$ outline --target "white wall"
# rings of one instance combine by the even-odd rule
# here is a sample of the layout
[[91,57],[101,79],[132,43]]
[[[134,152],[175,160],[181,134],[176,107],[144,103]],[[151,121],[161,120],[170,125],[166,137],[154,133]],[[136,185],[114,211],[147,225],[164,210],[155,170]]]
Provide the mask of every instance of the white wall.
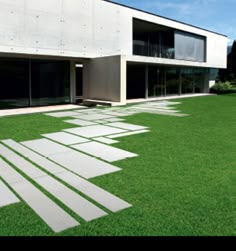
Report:
[[109,57],[96,58],[88,60],[84,64],[83,95],[83,99],[92,99],[110,101],[124,103],[126,102],[126,62],[122,56],[113,56]]
[[127,40],[127,34],[131,34],[132,25],[131,20],[126,23],[127,18],[126,13],[121,13],[119,8],[113,5],[97,0],[0,0],[0,52],[6,52],[47,55],[89,58],[115,54],[129,53],[132,48],[131,39]]
[[61,56],[84,58],[89,58],[106,56],[111,55],[132,55],[132,19],[133,17],[202,35],[207,37],[207,61],[203,66],[214,67],[218,68],[226,66],[226,62],[227,38],[216,34],[187,25],[163,18],[127,8],[104,1],[98,0],[0,0],[0,52]]

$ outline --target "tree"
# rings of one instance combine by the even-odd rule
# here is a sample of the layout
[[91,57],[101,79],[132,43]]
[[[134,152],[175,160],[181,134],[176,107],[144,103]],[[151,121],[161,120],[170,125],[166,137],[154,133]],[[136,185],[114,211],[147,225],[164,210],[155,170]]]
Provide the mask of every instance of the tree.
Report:
[[223,82],[229,81],[234,84],[236,84],[236,40],[235,40],[232,46],[232,49],[230,53],[228,54],[227,59],[227,69],[220,69],[219,72],[219,80]]

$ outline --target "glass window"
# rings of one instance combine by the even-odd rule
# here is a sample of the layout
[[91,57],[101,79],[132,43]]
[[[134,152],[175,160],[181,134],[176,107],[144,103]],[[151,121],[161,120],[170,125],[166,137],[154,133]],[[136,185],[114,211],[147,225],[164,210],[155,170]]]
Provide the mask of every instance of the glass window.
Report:
[[0,59],[0,83],[1,87],[0,98],[0,109],[5,109],[29,106],[29,65],[28,60],[20,59]]
[[31,85],[32,83],[31,90],[32,91],[31,98],[32,96],[31,103],[32,106],[47,105],[55,104],[70,103],[70,66],[69,62],[63,61],[53,61],[33,60],[31,68],[32,69],[31,78]]
[[196,35],[189,33],[179,31],[175,31],[175,59],[185,60],[201,62],[205,62],[206,60],[206,38],[201,36]]

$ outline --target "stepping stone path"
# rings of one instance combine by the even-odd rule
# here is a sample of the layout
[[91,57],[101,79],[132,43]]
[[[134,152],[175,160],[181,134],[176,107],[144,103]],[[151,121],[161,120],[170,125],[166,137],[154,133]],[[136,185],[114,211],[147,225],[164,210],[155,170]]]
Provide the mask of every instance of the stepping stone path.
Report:
[[[120,171],[122,169],[107,162],[111,162],[139,156],[135,153],[123,150],[111,145],[120,142],[113,139],[149,132],[149,128],[145,126],[126,123],[124,117],[144,112],[179,117],[189,116],[178,112],[174,106],[180,102],[160,101],[158,102],[150,102],[124,108],[118,107],[102,109],[94,108],[88,108],[65,111],[46,113],[45,115],[57,118],[67,118],[64,122],[80,126],[58,132],[49,133],[40,135],[44,138],[22,142],[16,142],[11,139],[0,141],[0,207],[5,206],[23,201],[55,232],[59,232],[71,228],[79,226],[80,222],[63,209],[60,205],[56,204],[58,200],[67,208],[74,212],[80,218],[86,221],[90,221],[131,207],[132,205],[118,197],[91,183],[88,179],[99,176]],[[45,190],[53,196],[56,200],[50,198],[45,194]],[[38,183],[38,188],[32,183]]]

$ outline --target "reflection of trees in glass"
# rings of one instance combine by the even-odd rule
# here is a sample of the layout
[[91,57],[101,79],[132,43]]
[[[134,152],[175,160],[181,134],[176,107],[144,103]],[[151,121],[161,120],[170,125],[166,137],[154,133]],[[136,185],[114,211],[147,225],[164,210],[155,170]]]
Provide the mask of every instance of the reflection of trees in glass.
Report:
[[236,40],[235,40],[232,46],[232,50],[231,51],[228,55],[227,60],[227,69],[220,69],[219,72],[219,80],[223,82],[228,81],[229,81],[233,84],[236,85]]

